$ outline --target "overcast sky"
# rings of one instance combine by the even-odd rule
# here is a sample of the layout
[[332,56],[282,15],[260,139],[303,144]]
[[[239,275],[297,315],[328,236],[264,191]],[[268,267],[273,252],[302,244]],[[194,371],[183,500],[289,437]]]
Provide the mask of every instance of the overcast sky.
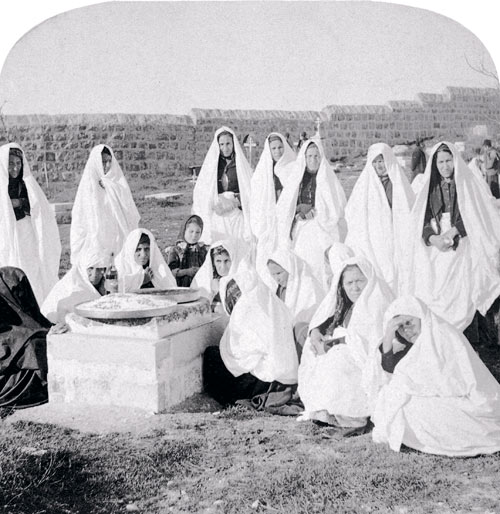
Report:
[[[318,110],[329,104],[382,104],[389,100],[413,100],[418,92],[441,93],[447,85],[475,87],[494,86],[492,81],[470,69],[463,55],[476,64],[482,60],[489,69],[495,68],[488,51],[477,36],[455,21],[430,11],[390,3],[352,2],[113,2],[80,8],[48,19],[21,37],[26,28],[21,24],[18,43],[10,50],[0,76],[0,104],[5,114],[32,113],[86,113],[113,112],[187,114],[190,108]],[[465,9],[466,19],[474,22],[476,14],[489,19],[482,1],[477,0]],[[25,16],[16,14],[17,5],[12,5],[9,28]],[[464,7],[458,13],[451,3],[446,15],[463,20]],[[83,3],[69,0],[59,10]],[[31,2],[18,0],[25,13]],[[437,9],[444,2],[412,2],[435,5]],[[57,11],[47,8],[47,16]],[[45,17],[41,10],[38,21]]]

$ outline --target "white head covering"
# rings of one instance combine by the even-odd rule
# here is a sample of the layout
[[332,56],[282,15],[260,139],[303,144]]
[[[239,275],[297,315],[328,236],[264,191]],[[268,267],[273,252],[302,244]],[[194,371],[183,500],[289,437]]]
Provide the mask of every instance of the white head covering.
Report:
[[19,231],[11,200],[8,193],[9,175],[8,166],[10,149],[15,148],[22,151],[21,147],[15,143],[9,143],[0,147],[0,266],[13,266],[22,269],[28,277],[37,301],[41,304],[50,290],[58,280],[58,275],[61,247],[58,229],[54,213],[44,193],[31,173],[29,165],[23,151],[23,180],[26,186],[30,207],[30,216],[20,221],[30,224],[32,229],[29,233],[35,240],[27,241],[34,253],[28,251],[23,242],[23,236]]
[[[414,201],[414,193],[406,176],[401,168],[391,148],[386,143],[378,143],[370,146],[368,151],[366,164],[354,187],[346,207],[345,215],[348,231],[345,243],[357,253],[363,254],[372,263],[379,274],[396,293],[397,290],[397,279],[402,253],[405,249],[405,244],[410,212]],[[372,164],[373,160],[382,154],[392,188],[392,211],[389,203],[383,185]]]
[[[111,148],[107,145],[99,144],[91,150],[89,157],[82,175],[76,195],[72,211],[72,219],[70,236],[71,252],[71,263],[76,262],[87,237],[93,237],[108,253],[112,252],[116,255],[120,250],[127,235],[134,229],[138,227],[140,216],[134,201],[127,181],[117,161]],[[102,151],[105,146],[110,151],[112,158],[110,170],[104,175],[102,160]]]
[[100,297],[100,294],[90,281],[86,270],[91,267],[96,267],[105,268],[109,263],[109,255],[98,246],[92,243],[92,240],[88,240],[79,255],[79,260],[54,287],[50,292],[43,304],[40,311],[53,323],[64,322],[66,314],[72,312],[75,306],[81,303],[95,299]]
[[[409,240],[405,258],[403,291],[421,299],[434,311],[458,328],[464,329],[471,321],[477,309],[484,315],[493,302],[500,294],[500,277],[497,266],[500,247],[500,215],[487,193],[481,181],[468,167],[453,144],[441,141],[434,146],[428,159],[421,190],[417,194],[409,225]],[[446,144],[453,155],[457,201],[467,236],[460,241],[457,251],[440,252],[433,247],[425,245],[422,236],[425,214],[428,202],[432,167],[434,156],[441,144]],[[441,278],[437,287],[435,277]]]
[[139,243],[142,234],[146,234],[149,238],[150,242],[150,253],[149,266],[153,271],[153,277],[152,282],[155,288],[160,289],[165,289],[178,287],[170,269],[166,263],[159,249],[154,236],[149,230],[142,228],[138,228],[129,233],[126,239],[122,249],[116,258],[115,263],[118,272],[119,288],[120,292],[128,292],[134,290],[140,289],[143,283],[145,273],[143,267],[135,261],[135,252]]
[[387,442],[393,450],[398,451],[402,443],[423,451],[448,455],[474,455],[478,453],[490,453],[500,450],[500,386],[474,351],[463,334],[432,312],[417,297],[405,296],[397,299],[389,307],[384,317],[384,331],[391,319],[398,315],[408,315],[421,319],[421,332],[410,350],[397,365],[388,384],[384,386],[379,394],[373,418],[374,425],[373,438],[376,442]]
[[200,289],[200,294],[211,302],[216,294],[219,292],[219,280],[214,279],[214,265],[212,259],[212,250],[218,247],[223,247],[227,252],[231,259],[229,274],[235,270],[247,246],[238,241],[232,240],[223,240],[214,242],[208,252],[204,262],[194,277],[190,287]]
[[242,233],[235,233],[219,234],[219,238],[224,235],[228,238],[232,237],[250,239],[250,191],[251,169],[234,131],[224,126],[216,131],[212,142],[206,155],[193,191],[193,200],[192,213],[200,216],[204,223],[203,232],[200,239],[209,244],[217,237],[217,230],[214,217],[220,217],[213,211],[218,199],[217,177],[218,173],[218,166],[220,151],[218,137],[221,132],[229,132],[233,138],[237,177],[239,186],[240,198],[243,215],[243,227],[235,221],[234,233],[240,229]]
[[330,414],[356,418],[369,416],[373,398],[370,360],[374,350],[380,343],[382,336],[382,322],[384,313],[393,296],[386,283],[379,279],[370,263],[362,256],[346,258],[334,276],[330,290],[314,315],[309,325],[310,330],[317,328],[334,315],[337,304],[338,293],[343,273],[347,266],[357,265],[367,279],[367,284],[354,304],[349,323],[347,328],[336,328],[336,336],[345,336],[345,344],[338,344],[322,355],[314,355],[309,338],[306,340],[299,369],[299,394],[304,404],[307,418],[311,413],[325,410]]
[[[296,154],[288,144],[283,136],[278,133],[271,133],[265,140],[263,151],[251,179],[251,213],[250,221],[253,234],[259,239],[264,234],[270,231],[274,231],[276,203],[276,197],[274,179],[273,175],[276,174],[284,186],[289,178],[285,168],[288,164],[296,159]],[[277,137],[281,140],[284,150],[283,154],[275,165],[270,150],[269,137]]]
[[255,271],[247,261],[243,259],[237,271],[222,279],[220,291],[221,301],[225,305],[226,288],[229,281],[233,278],[241,291],[241,295],[231,313],[229,321],[220,343],[221,356],[226,367],[235,377],[245,373],[250,373],[259,379],[266,382],[278,381],[284,384],[297,384],[298,359],[289,312],[286,306],[270,291],[258,277]]
[[[289,273],[286,289],[285,300],[285,304],[290,311],[294,325],[299,322],[309,323],[312,317],[323,297],[323,290],[317,279],[313,275],[309,266],[289,249],[281,247],[270,256],[270,259],[279,265]],[[272,292],[276,292],[278,285],[272,278],[273,283]]]

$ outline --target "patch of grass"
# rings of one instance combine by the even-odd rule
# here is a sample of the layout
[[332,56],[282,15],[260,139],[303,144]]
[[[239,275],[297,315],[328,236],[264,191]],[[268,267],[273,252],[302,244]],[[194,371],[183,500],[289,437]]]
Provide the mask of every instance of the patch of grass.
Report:
[[[115,434],[103,436],[89,435],[45,425],[26,423],[16,423],[13,428],[3,435],[0,445],[0,508],[3,512],[15,514],[48,513],[52,514],[67,513],[112,513],[124,510],[122,503],[146,496],[152,496],[173,477],[183,476],[189,468],[198,462],[200,454],[200,442],[161,438],[152,444],[124,435]],[[35,455],[24,452],[23,447],[33,447],[45,450],[43,455]]]

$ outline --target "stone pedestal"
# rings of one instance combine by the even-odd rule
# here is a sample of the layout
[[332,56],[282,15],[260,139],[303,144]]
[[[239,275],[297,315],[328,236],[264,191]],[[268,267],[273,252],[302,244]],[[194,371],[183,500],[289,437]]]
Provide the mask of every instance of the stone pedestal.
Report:
[[227,321],[211,313],[208,301],[203,299],[192,303],[175,305],[168,314],[153,318],[103,321],[83,318],[74,314],[68,314],[66,321],[72,332],[56,335],[50,334],[47,339],[47,349],[49,372],[49,398],[51,402],[79,403],[136,407],[154,412],[161,412],[202,390],[202,354],[208,345],[218,345]]

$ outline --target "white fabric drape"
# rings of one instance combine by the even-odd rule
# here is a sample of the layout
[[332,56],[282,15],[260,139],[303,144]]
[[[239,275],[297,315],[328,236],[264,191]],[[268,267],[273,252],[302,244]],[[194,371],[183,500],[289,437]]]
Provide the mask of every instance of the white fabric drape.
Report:
[[[279,243],[277,227],[276,198],[274,179],[274,173],[279,178],[283,187],[290,179],[288,165],[296,159],[296,154],[286,141],[283,135],[276,133],[271,133],[265,140],[263,151],[251,179],[251,199],[250,222],[252,232],[257,240],[256,249],[256,266],[259,274],[265,283],[269,284],[271,280],[268,273],[266,263],[271,253],[278,247]],[[284,153],[275,165],[271,155],[269,139],[272,135],[279,137],[283,145]]]
[[79,260],[52,289],[40,309],[43,315],[53,323],[59,323],[65,321],[66,314],[73,312],[75,306],[81,303],[93,300],[99,298],[100,294],[90,281],[86,270],[91,267],[96,267],[105,268],[109,263],[109,255],[98,246],[89,241],[84,247],[79,255]]
[[363,257],[356,256],[346,259],[334,278],[329,292],[314,315],[309,325],[310,330],[317,328],[334,314],[337,302],[337,292],[340,286],[343,270],[350,265],[357,265],[367,279],[367,283],[361,294],[354,304],[350,320],[347,328],[337,328],[337,334],[345,336],[345,344],[334,345],[326,354],[315,355],[312,350],[309,336],[305,343],[299,368],[298,392],[305,408],[305,417],[314,417],[315,412],[326,411],[331,415],[352,418],[366,417],[370,415],[376,390],[372,391],[373,383],[371,376],[372,368],[370,361],[374,348],[381,342],[383,315],[393,296],[386,284],[378,278],[371,264]]
[[[117,254],[120,250],[127,235],[134,229],[138,227],[140,216],[134,201],[127,181],[110,147],[101,143],[92,149],[82,175],[76,195],[72,211],[72,219],[70,236],[71,254],[71,263],[78,262],[78,256],[84,245],[87,238],[91,238],[95,241],[107,252]],[[112,156],[111,168],[105,175],[102,163],[102,151],[105,146],[110,152]]]
[[54,212],[41,188],[32,174],[27,160],[23,151],[23,178],[26,188],[30,205],[30,215],[17,222],[8,192],[9,176],[8,166],[10,149],[15,148],[22,151],[21,147],[15,143],[9,143],[0,148],[0,266],[13,266],[22,269],[29,280],[38,303],[41,304],[53,286],[57,284],[61,250],[60,238]]
[[[289,309],[294,325],[297,323],[309,323],[320,302],[323,300],[323,290],[317,279],[314,277],[310,268],[302,259],[294,254],[291,250],[282,247],[271,254],[270,258],[289,273],[284,302]],[[273,285],[271,292],[276,293],[278,285],[272,278]]]
[[[251,169],[235,133],[227,127],[223,126],[215,132],[214,138],[206,155],[193,191],[193,199],[192,214],[197,214],[202,218],[204,225],[201,240],[208,244],[216,240],[232,238],[250,240],[251,236],[250,225],[250,217]],[[231,201],[232,193],[223,193],[219,195],[217,187],[218,166],[220,151],[217,138],[220,133],[226,131],[231,133],[233,138],[237,177],[239,186],[241,209],[235,207],[221,215],[215,212],[216,206],[222,202],[226,204]]]
[[493,302],[500,294],[500,275],[498,269],[498,262],[500,247],[500,216],[479,178],[471,171],[461,157],[453,144],[445,142],[453,155],[457,201],[467,235],[460,240],[457,250],[442,252],[432,246],[426,246],[422,237],[422,233],[429,192],[432,163],[436,152],[441,143],[435,145],[427,162],[423,185],[416,197],[409,224],[409,242],[406,250],[403,276],[404,282],[402,290],[405,294],[413,294],[419,298],[431,309],[458,329],[463,330],[470,324],[477,309],[484,315]]
[[220,353],[226,368],[236,377],[248,372],[264,382],[278,381],[283,384],[297,384],[298,359],[290,316],[287,307],[258,277],[257,273],[246,261],[242,261],[237,271],[221,279],[220,293],[222,302],[225,305],[226,285],[233,278],[241,291],[241,295],[231,313],[229,321],[220,343]]
[[391,449],[398,452],[402,444],[427,453],[452,456],[469,456],[500,451],[500,386],[474,351],[464,336],[448,323],[430,311],[424,304],[414,297],[401,297],[391,304],[384,317],[384,326],[396,315],[410,315],[421,319],[421,333],[409,351],[396,366],[392,375],[384,372],[387,382],[380,390],[372,418],[374,425],[373,440],[378,443],[388,443]]
[[191,286],[193,288],[198,288],[202,297],[206,298],[211,302],[216,294],[219,292],[219,279],[214,279],[214,269],[210,250],[214,249],[218,247],[224,247],[231,258],[231,263],[229,273],[233,273],[236,269],[240,260],[249,248],[249,246],[238,241],[228,239],[224,240],[216,241],[212,244],[204,262],[194,277]]
[[150,253],[149,266],[153,271],[153,277],[152,282],[155,288],[160,289],[177,288],[177,283],[170,269],[166,263],[159,249],[154,236],[149,230],[142,228],[138,228],[129,233],[124,243],[121,251],[116,258],[115,263],[118,274],[119,292],[125,292],[140,289],[143,283],[145,271],[142,266],[137,263],[134,258],[135,252],[142,234],[146,234],[149,238],[150,242]]
[[[352,248],[356,254],[363,254],[374,266],[377,272],[387,283],[396,295],[398,288],[398,276],[407,237],[408,222],[415,196],[408,180],[400,166],[391,148],[386,143],[378,143],[371,146],[368,151],[366,164],[355,184],[346,207],[345,216],[348,231],[345,244]],[[372,162],[378,155],[382,155],[392,187],[392,211],[390,206],[382,183],[373,166]]]
[[[346,203],[345,193],[334,171],[327,160],[320,140],[310,139],[301,147],[296,161],[287,166],[284,171],[290,178],[285,186],[277,204],[278,235],[280,244],[290,244],[296,254],[309,264],[326,292],[327,288],[327,276],[325,268],[325,250],[330,247],[332,243],[345,239],[345,228],[344,211]],[[321,157],[321,162],[316,177],[316,189],[314,215],[313,219],[299,220],[294,221],[300,185],[306,169],[305,154],[308,147],[313,143],[318,147]]]

